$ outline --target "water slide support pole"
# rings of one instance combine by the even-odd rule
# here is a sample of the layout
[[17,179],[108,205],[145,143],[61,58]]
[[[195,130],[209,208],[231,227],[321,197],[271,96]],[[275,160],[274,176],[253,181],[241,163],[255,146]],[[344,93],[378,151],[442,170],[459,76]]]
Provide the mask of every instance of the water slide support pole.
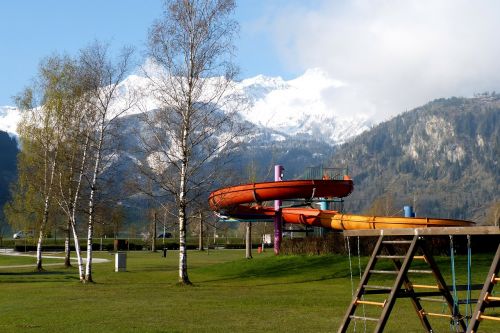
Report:
[[[274,203],[275,216],[274,217],[274,251],[275,255],[279,255],[280,251],[281,244],[282,238],[282,225],[281,210],[282,200],[275,200]],[[275,165],[275,176],[274,181],[283,181],[283,175],[284,167],[280,165]]]

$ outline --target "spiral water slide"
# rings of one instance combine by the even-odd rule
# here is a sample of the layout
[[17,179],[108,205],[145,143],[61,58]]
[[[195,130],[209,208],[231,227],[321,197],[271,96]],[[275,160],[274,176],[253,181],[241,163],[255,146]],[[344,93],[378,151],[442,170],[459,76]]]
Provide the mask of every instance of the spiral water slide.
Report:
[[301,199],[307,202],[316,199],[340,198],[348,196],[353,191],[353,181],[346,176],[343,180],[294,180],[246,184],[223,188],[211,193],[208,200],[210,208],[222,215],[241,220],[250,220],[254,221],[271,219],[277,214],[281,214],[282,221],[286,223],[298,224],[322,227],[335,230],[375,229],[402,228],[448,227],[470,226],[475,224],[469,221],[437,218],[415,217],[371,216],[345,214],[331,210],[323,210],[305,207],[295,208],[283,208],[277,213],[273,207],[265,206],[264,202],[272,200],[286,200]]

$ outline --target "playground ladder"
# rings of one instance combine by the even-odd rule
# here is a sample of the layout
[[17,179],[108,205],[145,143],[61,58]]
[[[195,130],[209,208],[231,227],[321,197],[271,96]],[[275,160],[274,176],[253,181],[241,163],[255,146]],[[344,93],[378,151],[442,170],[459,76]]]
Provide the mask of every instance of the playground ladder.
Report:
[[498,307],[500,306],[500,297],[495,297],[491,295],[496,284],[500,283],[499,271],[500,269],[500,244],[499,244],[494,258],[485,282],[473,315],[467,331],[467,333],[474,333],[478,331],[478,326],[482,320],[491,320],[500,321],[500,316],[494,316],[484,315],[484,313],[487,308]]
[[[386,236],[380,235],[352,301],[337,332],[346,333],[351,320],[362,320],[378,322],[373,332],[383,332],[388,319],[397,298],[410,298],[421,323],[427,332],[433,332],[428,317],[432,316],[445,317],[456,320],[465,333],[466,325],[463,318],[454,304],[452,296],[431,253],[427,248],[425,238],[417,235],[412,236],[411,240],[407,238],[394,240],[390,239]],[[430,296],[442,296],[447,304],[450,314],[432,313],[424,311],[420,301]],[[382,312],[378,318],[354,315],[358,305],[375,306],[382,308]],[[395,277],[392,287],[371,285],[367,284],[373,274],[384,274]],[[432,274],[436,281],[436,285],[425,285],[413,284],[407,274]],[[376,265],[379,259],[387,259],[392,260],[396,270],[384,270],[376,269]],[[427,263],[430,269],[426,270],[410,270],[411,264],[414,259],[423,260]],[[382,302],[364,300],[363,295],[388,294],[387,298]],[[397,255],[396,247],[401,248],[402,252],[406,251],[406,255]],[[415,255],[419,249],[422,255]],[[414,291],[421,288],[427,291]],[[387,254],[383,254],[384,249]]]

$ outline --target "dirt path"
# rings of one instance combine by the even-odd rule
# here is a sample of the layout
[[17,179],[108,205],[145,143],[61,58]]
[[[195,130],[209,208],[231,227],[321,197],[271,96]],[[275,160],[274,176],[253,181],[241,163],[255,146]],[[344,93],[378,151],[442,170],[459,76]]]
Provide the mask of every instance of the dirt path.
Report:
[[[36,257],[36,253],[24,253],[16,252],[12,249],[0,249],[0,255],[13,256]],[[2,269],[32,267],[36,266],[36,263],[33,264],[15,265],[0,266],[0,269]],[[52,253],[42,255],[43,258],[60,259],[64,259],[60,252]],[[93,257],[92,262],[95,263],[103,263],[110,262],[110,259],[98,258]],[[64,263],[47,263],[43,266],[59,266]],[[75,262],[78,260],[72,256],[71,261]],[[86,260],[86,258],[83,258],[84,263]]]

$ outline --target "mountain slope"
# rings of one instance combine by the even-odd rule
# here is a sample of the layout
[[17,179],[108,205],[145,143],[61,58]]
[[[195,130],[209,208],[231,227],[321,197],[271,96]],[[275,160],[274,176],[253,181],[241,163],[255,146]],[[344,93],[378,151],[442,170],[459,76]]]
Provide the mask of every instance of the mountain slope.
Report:
[[[354,213],[384,207],[384,214],[397,214],[404,204],[414,204],[418,215],[458,218],[484,221],[489,207],[499,201],[500,111],[500,96],[486,95],[471,99],[461,98],[439,99],[373,127],[374,120],[365,115],[342,116],[328,96],[342,88],[342,83],[328,78],[321,70],[308,70],[304,75],[292,80],[259,76],[234,83],[234,93],[244,102],[240,118],[250,125],[252,132],[234,156],[233,169],[238,182],[248,181],[248,165],[255,165],[257,180],[272,180],[272,165],[284,164],[286,179],[299,178],[307,167],[318,165],[340,167],[348,166],[355,182],[355,190],[346,202],[346,210]],[[134,133],[141,128],[137,109],[120,117],[118,126],[122,135],[115,164],[108,169],[120,171],[115,173],[117,187],[109,187],[112,191],[129,195],[121,187],[136,171],[135,164],[148,159],[137,148],[138,143]],[[148,80],[138,75],[131,75],[120,84],[119,91],[123,98],[135,91],[148,91]],[[14,132],[19,113],[13,107],[0,107],[0,128]],[[146,94],[141,104],[147,111],[154,111],[158,106],[151,95]]]
[[[3,131],[0,131],[0,207],[2,207],[9,198],[9,186],[12,181],[14,181],[17,175],[17,156],[18,150],[17,143],[16,139],[11,136],[7,133]],[[0,215],[3,215],[3,209],[0,213]]]
[[500,200],[500,170],[499,166],[500,148],[500,95],[488,95],[470,99],[462,98],[440,99],[409,112],[400,115],[373,128],[340,147],[334,156],[334,163],[347,164],[355,183],[355,191],[347,201],[347,209],[354,211],[362,211],[374,206],[377,198],[379,205],[387,207],[387,214],[395,213],[405,204],[414,204],[418,215],[438,216],[483,221],[490,205]]

